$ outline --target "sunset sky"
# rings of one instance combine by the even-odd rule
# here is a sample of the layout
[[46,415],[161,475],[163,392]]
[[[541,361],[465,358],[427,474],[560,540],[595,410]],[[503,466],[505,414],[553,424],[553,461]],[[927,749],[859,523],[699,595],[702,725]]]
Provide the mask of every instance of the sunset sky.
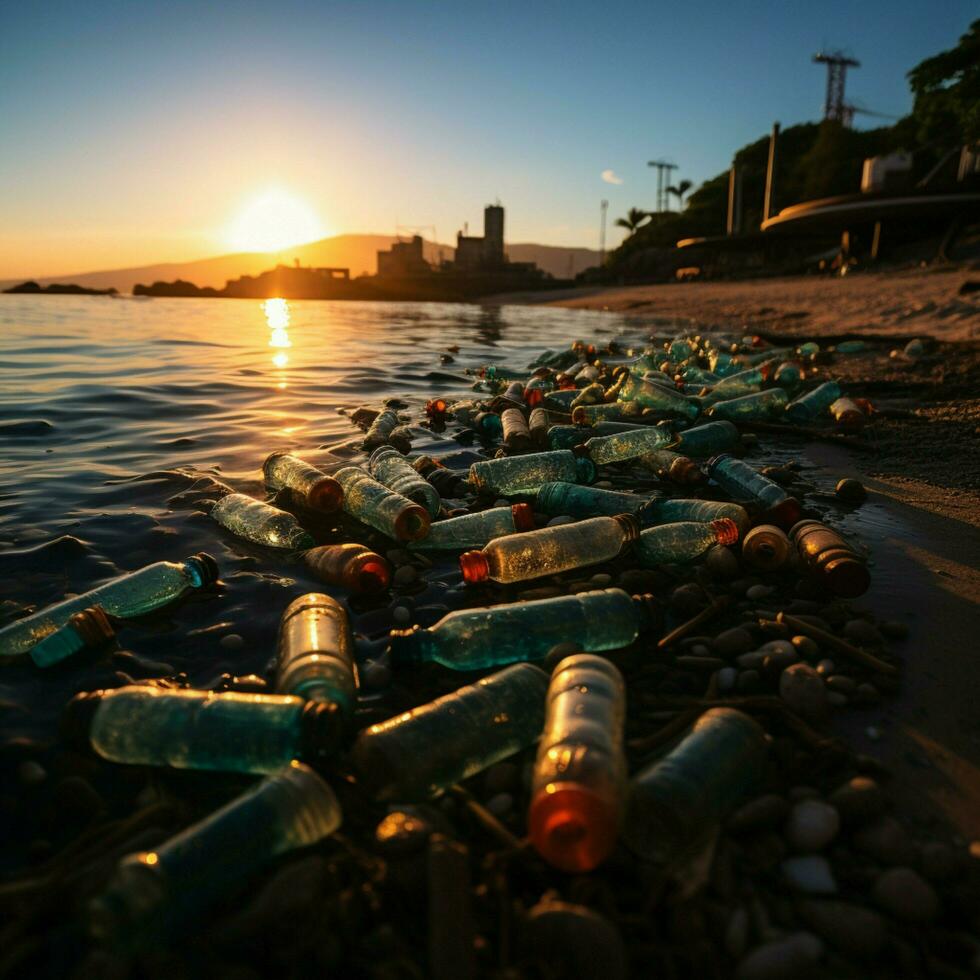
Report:
[[507,240],[597,247],[600,198],[610,200],[610,222],[630,206],[653,207],[656,178],[646,160],[671,157],[695,184],[727,168],[734,149],[766,133],[775,119],[786,125],[820,118],[826,73],[808,59],[820,47],[844,47],[863,62],[848,78],[849,99],[884,113],[903,115],[912,105],[904,73],[920,59],[954,45],[977,12],[975,0],[885,0],[805,2],[594,3],[381,3],[280,2],[260,3],[36,2],[0,6],[0,278],[52,275],[222,254],[251,239],[264,202],[284,202],[294,224],[316,237],[343,232],[393,233],[397,224],[435,226],[440,241],[450,242],[465,220],[478,232],[484,204],[499,198],[507,208]]

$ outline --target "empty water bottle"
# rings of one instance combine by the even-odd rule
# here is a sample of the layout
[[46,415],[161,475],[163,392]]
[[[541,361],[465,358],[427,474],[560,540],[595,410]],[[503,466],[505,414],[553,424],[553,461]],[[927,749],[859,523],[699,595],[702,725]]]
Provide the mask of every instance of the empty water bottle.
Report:
[[536,666],[524,663],[502,670],[433,701],[363,730],[356,739],[351,755],[360,781],[379,802],[409,802],[429,798],[532,744],[540,735],[544,720],[548,676]]
[[625,792],[626,764],[622,744],[625,715],[625,686],[619,670],[605,658],[580,653],[560,661],[552,676],[547,691],[545,720],[533,772],[528,823],[530,841],[544,858],[561,870],[574,873],[591,871],[607,857],[615,845]]
[[675,450],[690,457],[701,458],[708,457],[735,449],[740,444],[741,438],[738,429],[731,421],[720,420],[696,426],[678,433]]
[[354,593],[375,593],[383,591],[388,587],[390,579],[389,565],[384,558],[356,542],[314,547],[303,553],[303,561],[320,580],[329,584],[341,586]]
[[146,941],[173,941],[187,924],[194,921],[221,897],[249,879],[280,854],[314,844],[335,832],[342,820],[341,809],[330,787],[314,771],[295,761],[201,821],[166,841],[153,851],[133,854],[123,858],[102,894],[93,900],[89,908],[89,929],[96,940],[118,946],[138,948]]
[[870,575],[864,558],[839,534],[820,522],[804,519],[791,528],[790,536],[805,567],[832,592],[844,598],[855,598],[865,593],[870,585]]
[[345,723],[350,721],[356,707],[358,679],[354,656],[354,644],[347,612],[343,606],[331,597],[320,593],[308,593],[290,603],[284,612],[280,624],[277,649],[276,692],[336,705]]
[[580,405],[574,408],[571,412],[572,421],[577,425],[590,425],[603,421],[622,421],[640,417],[643,413],[643,406],[637,402],[613,402],[593,405]]
[[621,514],[614,517],[602,516],[574,523],[541,528],[534,531],[497,538],[478,551],[469,551],[460,556],[459,562],[465,581],[471,585],[491,580],[503,584],[543,577],[607,561],[618,556],[627,544],[635,540],[640,530],[637,520],[631,514]]
[[395,540],[418,540],[428,533],[431,522],[428,512],[422,507],[380,483],[360,468],[351,466],[336,471],[335,476],[344,489],[344,511],[363,523],[375,528]]
[[481,492],[507,496],[515,494],[537,491],[544,483],[556,481],[590,483],[595,479],[595,465],[586,457],[577,457],[569,450],[560,450],[521,456],[481,461],[471,465],[469,478],[474,487]]
[[563,482],[546,483],[539,489],[535,502],[535,508],[545,514],[554,515],[566,515],[579,518],[585,518],[597,515],[615,516],[620,514],[635,513],[651,500],[649,496],[614,491],[588,486]]
[[462,515],[433,523],[427,536],[419,541],[408,544],[409,550],[418,551],[452,550],[466,548],[479,548],[496,538],[531,530],[535,527],[533,511],[527,503],[520,503],[510,506],[504,506]]
[[270,504],[239,493],[232,493],[218,500],[210,512],[212,519],[240,538],[264,546],[295,550],[300,550],[312,547],[315,542],[312,536],[302,527],[294,516]]
[[370,451],[376,448],[387,444],[392,441],[392,434],[400,426],[400,421],[395,411],[388,409],[383,411],[374,419],[363,440],[362,447],[365,451]]
[[531,445],[531,436],[527,421],[522,411],[516,407],[504,410],[501,414],[503,441],[508,448],[517,451],[527,451]]
[[703,482],[704,475],[696,464],[691,459],[672,450],[661,449],[644,455],[639,458],[640,464],[645,468],[662,479],[687,486]]
[[[73,615],[94,606],[100,606],[106,614],[117,619],[137,618],[162,608],[193,592],[213,584],[218,578],[218,568],[214,559],[206,553],[200,553],[182,562],[158,562],[121,576],[82,594],[55,604],[18,620],[0,629],[0,655],[7,656],[25,653],[46,637],[67,624]],[[49,650],[44,666],[52,662]]]
[[713,419],[741,421],[763,420],[771,417],[782,411],[788,403],[788,397],[784,389],[777,387],[712,404],[705,413]]
[[106,644],[115,637],[115,632],[105,612],[98,606],[93,606],[72,615],[64,626],[47,636],[31,649],[31,658],[37,666],[44,667],[61,661],[83,650],[94,650]]
[[763,525],[755,526],[744,538],[741,549],[742,558],[749,567],[761,571],[773,571],[785,565],[793,555],[793,546],[784,531],[773,525]]
[[763,509],[772,522],[782,527],[791,527],[799,517],[800,505],[796,498],[789,496],[783,488],[754,469],[743,461],[723,453],[709,461],[707,465],[708,476],[727,493],[737,500],[753,502]]
[[700,414],[700,407],[697,402],[691,400],[673,389],[641,379],[628,372],[622,376],[616,392],[618,400],[625,402],[631,402],[656,410],[665,415],[693,420]]
[[609,589],[553,598],[496,605],[492,607],[458,610],[448,614],[432,627],[391,631],[391,651],[396,663],[436,662],[453,670],[477,670],[523,661],[542,660],[557,643],[572,641],[585,651],[596,652],[626,647],[635,640],[641,629],[650,626],[650,612],[643,598],[632,598],[620,589]]
[[637,429],[605,436],[596,436],[585,441],[585,448],[589,456],[596,465],[602,465],[614,462],[621,462],[636,458],[672,444],[676,439],[672,431],[660,426],[650,426]]
[[341,507],[344,493],[336,480],[311,464],[293,455],[281,451],[270,455],[263,464],[263,472],[266,485],[271,490],[287,489],[293,492],[310,508],[332,513]]
[[859,431],[863,426],[866,420],[866,416],[859,404],[850,398],[840,397],[829,406],[829,411],[838,427],[844,431],[853,432]]
[[432,518],[438,516],[442,506],[440,496],[433,486],[416,471],[409,460],[392,447],[380,447],[372,453],[368,463],[368,471],[380,483],[411,501],[424,507]]
[[741,534],[750,527],[750,517],[742,506],[728,502],[694,499],[670,499],[654,498],[636,514],[643,527],[689,521],[705,523],[724,518],[732,519]]
[[705,404],[709,404],[731,399],[759,391],[775,369],[777,362],[771,359],[759,365],[722,378],[702,399]]
[[641,564],[648,567],[656,567],[663,564],[682,563],[696,559],[716,544],[728,546],[737,542],[739,534],[737,525],[729,518],[721,518],[708,523],[686,522],[670,523],[647,528],[642,531],[634,547],[635,552]]
[[828,381],[788,404],[785,409],[786,416],[794,423],[802,424],[815,420],[821,415],[827,412],[830,407],[841,395],[840,387],[836,381]]

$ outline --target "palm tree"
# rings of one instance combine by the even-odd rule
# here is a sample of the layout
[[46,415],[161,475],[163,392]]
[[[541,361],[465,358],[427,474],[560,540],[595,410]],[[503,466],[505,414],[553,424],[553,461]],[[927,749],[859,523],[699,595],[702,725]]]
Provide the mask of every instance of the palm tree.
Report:
[[691,180],[680,180],[677,186],[668,186],[667,190],[668,194],[673,194],[678,197],[679,207],[683,204],[683,195],[693,186]]
[[626,228],[631,236],[653,216],[650,213],[635,207],[629,209],[626,218],[620,218],[615,222],[616,226]]

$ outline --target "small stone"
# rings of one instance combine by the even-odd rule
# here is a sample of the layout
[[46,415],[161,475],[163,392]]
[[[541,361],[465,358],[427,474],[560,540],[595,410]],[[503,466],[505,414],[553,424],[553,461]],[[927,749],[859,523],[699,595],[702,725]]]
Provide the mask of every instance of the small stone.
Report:
[[753,635],[747,630],[741,627],[736,627],[724,631],[716,636],[712,642],[712,647],[718,655],[728,658],[732,658],[751,650],[754,643]]
[[825,682],[829,690],[848,696],[854,693],[857,688],[857,683],[851,678],[845,675],[839,674],[833,674],[826,677]]
[[574,523],[575,519],[571,516],[567,515],[560,515],[552,518],[547,522],[546,527],[552,527]]
[[746,599],[755,602],[767,598],[772,595],[775,591],[773,587],[761,584],[751,586],[747,589],[745,595]]
[[737,679],[738,671],[732,667],[725,667],[718,671],[717,677],[719,693],[726,693],[734,689]]
[[397,568],[392,577],[392,585],[396,588],[403,588],[412,585],[418,580],[419,576],[418,570],[414,565],[406,564]]
[[218,643],[224,649],[231,652],[236,652],[244,648],[245,642],[242,636],[235,633],[224,635]]
[[919,923],[929,922],[937,918],[940,912],[940,904],[938,896],[933,888],[910,867],[897,867],[885,871],[877,878],[872,889],[872,895],[881,908],[893,916],[903,921]]
[[628,569],[620,574],[616,584],[630,595],[658,592],[662,587],[664,580],[662,575],[654,570],[634,569]]
[[870,856],[880,863],[887,865],[899,865],[911,863],[915,852],[911,839],[902,826],[893,818],[886,816],[859,830],[852,836],[852,843],[856,849]]
[[590,580],[590,585],[596,589],[604,589],[608,588],[612,585],[613,579],[612,575],[605,573],[596,573]]
[[830,900],[805,899],[798,902],[796,907],[802,921],[830,944],[844,953],[864,958],[872,958],[879,953],[887,938],[886,921],[877,912],[854,904]]
[[859,826],[879,816],[884,808],[884,798],[880,787],[876,781],[868,777],[858,776],[841,785],[830,794],[829,801],[837,810],[844,824],[848,826]]
[[844,707],[849,703],[848,698],[846,695],[832,691],[829,691],[827,695],[827,701],[830,706],[834,708],[840,708]]
[[409,624],[413,618],[412,613],[406,606],[398,605],[392,611],[392,617],[395,623],[403,626]]
[[565,590],[557,586],[539,586],[525,590],[519,593],[519,598],[528,601],[547,598],[553,598],[565,593]]
[[822,679],[814,669],[807,664],[797,663],[786,668],[780,676],[779,687],[780,696],[790,708],[806,720],[813,721],[820,721],[827,713],[827,694]]
[[743,654],[735,658],[735,662],[740,668],[750,670],[757,670],[761,668],[766,658],[766,653],[760,650]]
[[823,659],[817,663],[815,669],[817,673],[824,677],[831,675],[837,667],[832,659]]
[[781,796],[774,794],[767,794],[749,801],[734,812],[728,822],[728,829],[733,833],[738,834],[773,829],[783,824],[787,818],[790,808],[788,802]]
[[390,813],[381,820],[375,831],[375,841],[379,851],[384,854],[393,856],[409,854],[423,850],[433,830],[431,824],[419,815],[410,811],[399,810]]
[[952,848],[942,842],[930,841],[923,845],[921,850],[920,861],[922,873],[931,880],[940,881],[952,878],[959,872],[961,865],[956,853]]
[[391,684],[391,670],[385,663],[375,661],[368,664],[359,671],[359,678],[361,683],[366,689],[375,691],[385,689]]
[[771,655],[787,656],[791,656],[798,660],[798,652],[790,641],[782,639],[775,639],[764,643],[760,649]]
[[862,704],[876,704],[880,699],[880,693],[874,685],[868,682],[865,682],[858,685],[853,696],[856,702]]
[[760,672],[756,670],[744,670],[740,672],[736,682],[736,689],[738,693],[746,695],[756,693],[762,688],[762,680]]
[[687,617],[693,616],[705,607],[708,601],[704,591],[697,584],[689,583],[675,588],[670,597],[670,608],[680,615]]
[[817,855],[806,855],[787,858],[782,862],[781,867],[785,879],[794,889],[809,894],[836,894],[837,886],[830,865],[824,857]]
[[523,938],[526,951],[547,965],[551,974],[574,980],[583,980],[600,976],[605,980],[624,980],[627,974],[627,956],[624,942],[618,928],[598,912],[586,906],[545,898],[528,912],[524,922]]
[[810,637],[802,635],[792,636],[791,642],[794,648],[801,658],[810,661],[816,660],[820,654],[820,648],[816,642]]
[[794,980],[798,977],[808,975],[823,954],[823,942],[810,932],[797,932],[766,943],[753,950],[740,962],[735,972],[735,980]]
[[486,805],[487,808],[491,813],[499,818],[505,816],[513,810],[514,802],[513,796],[507,792],[501,792],[490,798]]
[[386,557],[390,564],[394,566],[398,566],[410,563],[413,559],[413,554],[406,549],[400,548],[395,548],[386,552]]
[[843,633],[846,638],[857,645],[864,647],[879,648],[884,645],[884,640],[878,629],[871,623],[863,619],[854,619],[845,623]]
[[705,565],[713,577],[722,581],[730,580],[736,577],[740,572],[739,560],[729,548],[721,545],[715,545],[708,552],[705,559]]
[[854,505],[858,505],[864,502],[867,497],[867,492],[864,486],[859,480],[846,478],[840,480],[835,489],[835,493],[840,499],[846,503]]
[[787,840],[793,849],[803,852],[812,852],[821,850],[835,838],[840,828],[840,817],[834,807],[822,801],[810,799],[796,803],[792,809],[784,831]]

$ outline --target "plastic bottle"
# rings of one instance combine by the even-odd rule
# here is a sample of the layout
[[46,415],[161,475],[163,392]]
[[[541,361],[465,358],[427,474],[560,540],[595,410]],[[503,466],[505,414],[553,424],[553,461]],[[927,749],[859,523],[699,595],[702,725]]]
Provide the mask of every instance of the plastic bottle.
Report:
[[380,446],[390,443],[392,432],[400,425],[400,421],[395,411],[387,408],[375,418],[368,430],[362,444],[363,450],[370,451]]
[[547,446],[550,451],[569,450],[581,444],[592,435],[592,428],[583,426],[560,424],[551,426],[547,434]]
[[524,385],[519,381],[514,380],[510,383],[500,397],[519,406],[524,406]]
[[626,762],[622,745],[625,716],[625,686],[619,670],[605,658],[580,653],[562,660],[556,667],[548,686],[544,727],[533,772],[528,820],[529,837],[536,850],[553,866],[571,873],[587,872],[598,866],[614,849],[624,800],[626,783]]
[[480,492],[497,494],[506,496],[536,490],[545,483],[556,481],[590,483],[595,479],[595,465],[587,458],[577,457],[567,449],[477,462],[470,467],[470,482]]
[[290,603],[284,612],[280,624],[277,649],[277,669],[275,687],[277,693],[297,696],[307,700],[336,704],[345,723],[349,723],[356,707],[358,679],[354,656],[354,643],[347,611],[339,602],[329,596],[319,593],[308,593]]
[[782,411],[788,403],[788,397],[784,389],[776,387],[758,392],[714,403],[705,412],[713,419],[721,419],[742,421],[764,420]]
[[694,560],[716,544],[728,546],[737,542],[739,534],[737,525],[730,518],[721,518],[708,523],[686,522],[671,523],[650,527],[642,531],[634,547],[635,552],[641,564],[647,567],[656,567],[663,564],[680,563]]
[[341,737],[343,719],[337,705],[289,696],[158,688],[141,685],[77,694],[66,708],[67,729],[79,743],[86,740],[98,755],[110,761],[136,765],[168,766],[172,768],[268,774],[296,759],[313,761],[329,754]]
[[780,568],[788,562],[794,553],[794,548],[784,531],[773,525],[762,524],[755,527],[746,535],[742,543],[741,554],[744,561],[750,568],[761,571],[772,571]]
[[359,780],[377,800],[385,802],[408,802],[427,799],[532,744],[540,735],[544,720],[548,676],[534,665],[523,663],[504,669],[438,699],[363,730],[354,743],[352,757]]
[[587,425],[602,421],[621,421],[641,416],[643,412],[643,405],[638,402],[612,402],[594,405],[580,405],[571,411],[572,421],[577,425]]
[[542,406],[560,413],[567,414],[571,411],[570,406],[577,396],[579,392],[575,387],[546,393],[542,401]]
[[636,403],[645,407],[657,410],[667,415],[694,420],[700,413],[700,407],[697,402],[691,400],[672,389],[638,378],[627,372],[618,388],[617,396],[620,401]]
[[459,472],[448,468],[442,463],[427,456],[421,456],[412,461],[412,466],[420,475],[433,485],[442,499],[467,496],[472,490],[465,472]]
[[386,559],[358,543],[351,543],[318,546],[304,552],[303,561],[320,580],[329,584],[341,586],[355,593],[377,593],[387,589],[390,581],[390,569]]
[[597,466],[615,462],[620,462],[632,459],[665,447],[673,443],[677,437],[670,430],[659,426],[648,427],[605,436],[596,436],[585,442],[585,448],[589,456]]
[[822,523],[811,520],[803,520],[792,527],[789,534],[805,567],[813,574],[833,593],[844,598],[855,598],[865,593],[870,585],[870,575],[864,558],[836,532]]
[[850,432],[855,432],[862,429],[866,420],[865,414],[855,401],[846,397],[839,397],[829,407],[829,411],[839,429]]
[[737,500],[752,501],[764,509],[771,522],[782,527],[790,527],[799,519],[800,505],[796,498],[789,496],[784,489],[742,461],[723,453],[709,461],[707,465],[708,476],[728,494]]
[[688,365],[679,373],[682,380],[688,383],[710,386],[716,385],[722,380],[721,376],[705,370],[695,365]]
[[395,540],[417,540],[428,534],[431,521],[427,510],[378,482],[360,468],[351,466],[336,471],[335,476],[344,489],[344,511],[363,523],[375,528]]
[[342,506],[344,492],[337,481],[311,464],[293,455],[283,452],[279,452],[269,455],[263,465],[263,473],[266,486],[273,491],[286,488],[294,492],[310,508],[327,512],[334,512]]
[[433,523],[426,538],[408,545],[411,551],[452,550],[466,548],[480,548],[496,538],[533,530],[535,526],[533,511],[527,503],[519,503],[511,506],[504,506],[462,515]]
[[666,863],[690,856],[740,802],[758,790],[763,780],[767,753],[765,733],[752,718],[734,709],[721,707],[709,710],[700,717],[689,734],[666,756],[643,769],[632,778],[622,835],[629,847],[639,856]]
[[545,514],[552,515],[566,515],[578,518],[587,518],[596,515],[614,516],[627,513],[635,513],[650,501],[649,496],[614,491],[564,482],[552,482],[543,485],[539,490],[535,502],[535,508]]
[[708,457],[735,449],[740,443],[741,437],[737,427],[731,422],[723,420],[703,424],[678,433],[674,450],[690,457],[699,458]]
[[704,475],[695,463],[689,458],[671,450],[663,449],[654,452],[645,454],[638,459],[641,465],[652,473],[663,479],[669,480],[680,485],[688,486],[703,482]]
[[122,859],[107,887],[89,906],[89,929],[95,940],[117,946],[138,948],[147,940],[172,941],[186,924],[199,918],[211,905],[283,853],[314,844],[335,832],[342,822],[342,811],[330,787],[312,770],[295,760],[201,821],[166,841],[154,851],[132,854]]
[[418,473],[404,456],[392,447],[381,447],[373,452],[368,462],[368,469],[371,476],[380,483],[405,498],[425,508],[431,517],[437,517],[443,505],[436,489]]
[[475,417],[472,424],[474,429],[484,436],[493,440],[500,440],[503,435],[503,426],[501,416],[493,412],[480,412]]
[[631,514],[621,514],[613,517],[601,516],[574,523],[542,528],[526,533],[497,538],[478,551],[469,551],[460,556],[459,563],[465,581],[469,584],[477,584],[490,580],[503,584],[534,579],[600,563],[617,557],[629,543],[635,540],[640,530],[637,520]]
[[527,451],[531,445],[531,436],[527,421],[522,411],[517,408],[508,408],[501,413],[501,419],[504,443],[509,448],[516,451]]
[[713,352],[709,357],[708,364],[711,372],[724,377],[736,373],[740,370],[740,366],[734,359],[733,355],[726,351],[718,350]]
[[798,363],[794,361],[785,361],[779,365],[773,376],[774,383],[788,391],[794,391],[801,385],[804,377],[804,372],[802,366]]
[[240,538],[262,546],[296,550],[300,550],[312,547],[316,541],[299,523],[293,515],[270,504],[239,493],[232,493],[218,500],[210,512],[212,519]]
[[432,627],[391,631],[391,652],[396,662],[405,663],[435,662],[455,670],[478,670],[523,661],[542,660],[557,643],[573,641],[588,653],[627,647],[647,625],[649,614],[642,600],[632,598],[620,589],[609,589],[539,600],[527,600],[485,608],[463,609],[448,614]]
[[605,402],[605,390],[602,385],[595,383],[591,383],[584,388],[580,389],[577,396],[571,403],[570,407],[573,409],[579,406],[601,404]]
[[[117,619],[129,619],[146,615],[174,602],[191,592],[205,588],[217,581],[219,573],[215,560],[207,553],[200,553],[180,562],[158,562],[119,577],[77,596],[62,601],[16,621],[0,629],[0,657],[25,653],[46,637],[67,624],[73,615],[93,606],[100,606],[106,614]],[[47,659],[45,665],[54,661]]]
[[724,518],[732,519],[741,534],[748,530],[751,518],[742,506],[728,502],[694,499],[670,499],[654,498],[636,513],[643,527],[689,521],[706,523]]
[[530,416],[528,426],[532,444],[540,448],[544,448],[548,446],[548,433],[551,426],[551,422],[549,413],[547,409],[540,407],[532,409]]
[[836,381],[828,381],[791,402],[785,408],[786,417],[796,424],[804,424],[814,420],[825,413],[836,400],[841,397],[841,389]]
[[667,348],[667,354],[668,360],[675,364],[681,363],[691,356],[695,352],[696,344],[689,338],[675,338],[669,344]]
[[776,361],[767,361],[759,365],[722,378],[703,398],[703,403],[708,404],[731,399],[759,391],[764,383],[768,380],[776,366]]
[[44,667],[61,661],[85,649],[94,650],[106,644],[115,637],[115,632],[105,612],[98,606],[93,606],[72,615],[66,624],[47,636],[31,649],[31,658],[37,666]]

